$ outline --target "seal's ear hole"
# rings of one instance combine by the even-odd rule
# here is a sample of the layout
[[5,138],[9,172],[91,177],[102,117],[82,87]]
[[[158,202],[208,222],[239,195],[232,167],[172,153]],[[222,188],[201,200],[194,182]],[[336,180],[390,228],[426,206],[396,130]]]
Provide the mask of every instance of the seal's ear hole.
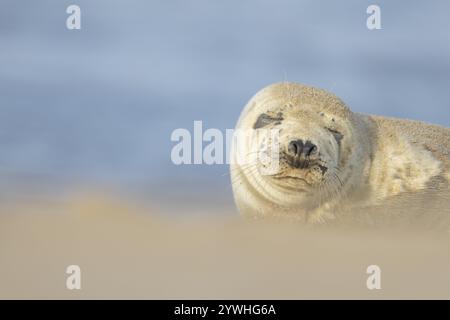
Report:
[[326,128],[328,131],[332,133],[338,144],[340,144],[342,139],[344,138],[344,135],[338,131],[330,128]]
[[279,113],[275,116],[274,117],[269,115],[265,113],[264,113],[260,115],[259,116],[253,126],[253,129],[256,129],[261,128],[268,125],[272,123],[279,124],[283,119],[282,115],[283,114]]

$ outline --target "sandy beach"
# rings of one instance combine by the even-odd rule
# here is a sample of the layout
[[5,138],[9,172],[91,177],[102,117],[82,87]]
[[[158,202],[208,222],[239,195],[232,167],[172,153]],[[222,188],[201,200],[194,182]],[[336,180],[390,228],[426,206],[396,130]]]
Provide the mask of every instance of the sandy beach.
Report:
[[[251,221],[242,220],[238,215],[212,215],[207,212],[192,212],[186,217],[169,217],[158,209],[128,203],[116,197],[94,196],[73,197],[57,203],[33,203],[3,206],[0,215],[0,298],[79,299],[133,298],[140,299],[293,299],[333,298],[382,299],[400,298],[413,299],[450,298],[450,236],[428,232],[388,230],[308,229],[292,223]],[[81,267],[81,290],[67,290],[66,285],[66,267],[74,264]],[[366,268],[370,265],[378,265],[381,269],[381,290],[368,290]]]

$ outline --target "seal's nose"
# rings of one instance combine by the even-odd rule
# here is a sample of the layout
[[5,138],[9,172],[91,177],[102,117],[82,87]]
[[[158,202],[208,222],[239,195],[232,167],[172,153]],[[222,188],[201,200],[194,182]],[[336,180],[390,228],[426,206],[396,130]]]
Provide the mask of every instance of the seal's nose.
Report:
[[296,157],[300,157],[305,156],[303,157],[308,157],[313,153],[315,152],[317,148],[314,144],[309,141],[303,142],[303,140],[299,139],[295,140],[293,140],[289,142],[288,149],[288,153],[292,156]]

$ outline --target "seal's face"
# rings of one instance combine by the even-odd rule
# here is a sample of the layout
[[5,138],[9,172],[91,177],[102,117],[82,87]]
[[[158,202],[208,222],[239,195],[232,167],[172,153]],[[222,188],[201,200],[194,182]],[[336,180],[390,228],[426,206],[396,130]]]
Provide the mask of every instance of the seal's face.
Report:
[[[260,139],[260,135],[252,135],[247,140],[243,149],[247,164],[239,166],[239,174],[233,173],[240,184],[245,176],[247,182],[262,197],[278,206],[287,206],[291,208],[304,207],[313,207],[335,196],[341,191],[345,176],[349,170],[346,166],[347,160],[352,154],[352,143],[353,135],[351,117],[351,111],[337,98],[321,90],[294,84],[276,84],[261,91],[250,101],[240,118],[237,128],[259,132],[265,132],[265,139]],[[270,155],[271,161],[261,161],[261,154]],[[240,188],[234,184],[234,188]]]
[[259,130],[271,130],[277,133],[277,146],[273,145],[273,141],[261,143],[256,146],[261,149],[269,146],[268,154],[272,152],[271,148],[277,148],[278,156],[274,158],[278,163],[277,170],[270,172],[263,169],[268,165],[259,161],[259,173],[263,175],[277,185],[305,192],[327,184],[334,183],[335,179],[339,180],[338,171],[340,148],[344,136],[338,129],[338,119],[334,116],[328,114],[312,105],[296,105],[288,103],[262,113],[258,115],[252,129]]

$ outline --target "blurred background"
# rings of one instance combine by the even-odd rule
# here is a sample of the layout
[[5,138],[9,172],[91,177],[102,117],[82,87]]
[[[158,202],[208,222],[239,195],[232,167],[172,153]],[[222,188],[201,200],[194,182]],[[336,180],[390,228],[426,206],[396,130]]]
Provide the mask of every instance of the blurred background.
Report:
[[[174,165],[169,157],[175,144],[170,138],[174,129],[185,128],[192,132],[194,120],[203,120],[203,128],[233,129],[243,106],[260,88],[277,81],[296,81],[329,90],[343,99],[354,111],[420,120],[450,126],[450,1],[375,1],[381,8],[381,30],[366,29],[367,7],[374,2],[364,0],[330,1],[318,0],[246,0],[242,1],[190,0],[115,1],[111,0],[0,0],[0,299],[19,298],[396,298],[448,298],[450,294],[450,256],[448,237],[424,235],[414,231],[409,233],[355,232],[330,230],[312,232],[294,224],[260,224],[239,219],[233,204],[228,165]],[[373,264],[381,266],[383,291],[366,289],[366,267]],[[66,290],[66,268],[74,263],[82,268],[82,290]],[[73,3],[81,7],[81,30],[66,29],[67,7]],[[434,211],[449,211],[445,204]]]
[[[100,0],[51,1],[2,0],[0,12],[0,182],[2,201],[64,197],[65,193],[81,188],[110,189],[162,206],[181,204],[194,208],[217,206],[233,208],[227,165],[174,165],[170,159],[170,152],[175,143],[169,140],[172,130],[179,128],[193,129],[193,120],[202,120],[204,128],[232,129],[244,105],[255,92],[270,83],[287,80],[313,85],[331,91],[343,99],[354,111],[415,119],[450,126],[450,38],[450,3],[446,1],[375,1],[381,8],[382,30],[369,31],[366,26],[367,8],[373,1],[273,0],[243,1],[179,0],[125,1]],[[81,7],[81,30],[68,30],[66,9],[71,3]]]

